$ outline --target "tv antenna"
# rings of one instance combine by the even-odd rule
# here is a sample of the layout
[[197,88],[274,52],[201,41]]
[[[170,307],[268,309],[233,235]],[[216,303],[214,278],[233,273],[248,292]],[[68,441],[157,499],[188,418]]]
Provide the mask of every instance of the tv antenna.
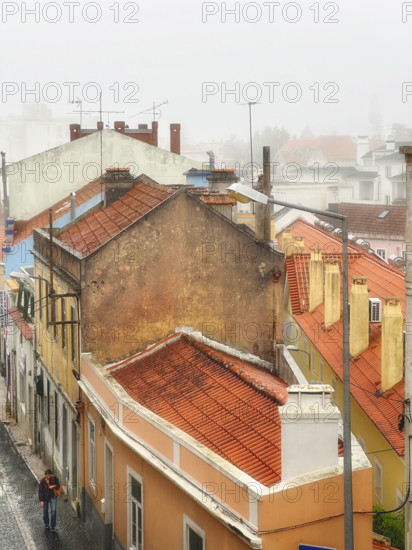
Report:
[[145,110],[131,116],[128,118],[134,118],[132,117],[138,116],[142,114],[148,114],[152,113],[154,122],[156,118],[157,115],[160,119],[161,114],[161,110],[159,108],[164,105],[168,104],[168,100],[165,100],[165,101],[156,105],[153,101],[153,105]]
[[[109,117],[110,114],[123,114],[126,112],[124,111],[120,111],[102,110],[102,106],[101,97],[100,95],[100,109],[98,110],[82,110],[82,102],[83,101],[78,98],[75,100],[70,101],[70,103],[75,104],[79,104],[80,108],[80,126],[82,125],[82,115],[84,114],[99,113],[99,118],[100,122],[104,122],[102,120],[102,114],[104,113],[108,114],[107,124],[106,127],[109,127],[110,122]],[[78,113],[79,111],[73,111],[73,113]]]

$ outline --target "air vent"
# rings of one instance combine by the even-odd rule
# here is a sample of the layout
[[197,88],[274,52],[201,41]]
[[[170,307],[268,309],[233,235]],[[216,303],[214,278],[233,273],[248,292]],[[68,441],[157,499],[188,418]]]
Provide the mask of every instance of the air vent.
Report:
[[369,321],[372,323],[380,323],[381,321],[382,309],[382,304],[380,299],[378,298],[369,298]]

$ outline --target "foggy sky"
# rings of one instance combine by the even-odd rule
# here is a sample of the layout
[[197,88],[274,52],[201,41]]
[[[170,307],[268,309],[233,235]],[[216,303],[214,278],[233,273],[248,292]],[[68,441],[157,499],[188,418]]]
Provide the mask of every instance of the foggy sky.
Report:
[[[391,123],[399,122],[412,127],[412,65],[410,61],[412,29],[412,2],[357,1],[351,0],[332,2],[226,2],[226,10],[237,9],[241,21],[235,22],[235,15],[227,14],[224,22],[225,2],[139,0],[135,2],[65,3],[60,22],[46,22],[42,9],[47,5],[45,17],[55,21],[58,11],[53,2],[41,2],[40,23],[28,14],[23,21],[23,5],[32,10],[35,2],[3,2],[0,34],[2,95],[1,117],[20,112],[22,102],[34,103],[37,98],[23,91],[40,86],[41,102],[45,102],[57,116],[66,116],[74,109],[66,82],[81,82],[74,95],[83,101],[83,109],[98,110],[98,102],[88,103],[82,88],[90,82],[97,82],[102,90],[103,110],[126,111],[122,114],[104,115],[104,122],[125,119],[131,126],[152,121],[150,115],[133,116],[155,103],[169,102],[161,108],[160,125],[178,122],[182,123],[182,140],[192,143],[225,140],[234,135],[247,141],[249,136],[248,106],[242,104],[255,99],[257,90],[261,104],[253,106],[253,128],[260,131],[267,125],[279,125],[298,135],[307,123],[315,134],[375,134],[378,127],[382,137],[387,137]],[[44,101],[43,91],[53,94],[53,81],[63,94],[57,102]],[[94,23],[86,22],[81,11],[85,4],[90,4],[86,16],[93,21],[100,10],[101,18]],[[410,96],[402,97],[402,82],[410,82]],[[238,97],[223,91],[237,89],[241,91]],[[328,17],[338,21],[332,24],[322,21]],[[295,102],[295,92],[302,92],[302,97]],[[70,3],[74,22],[69,23]],[[328,93],[335,102],[325,102]],[[78,122],[78,115],[73,114],[72,122]],[[210,93],[201,95],[206,86]],[[128,16],[133,22],[123,22]]]

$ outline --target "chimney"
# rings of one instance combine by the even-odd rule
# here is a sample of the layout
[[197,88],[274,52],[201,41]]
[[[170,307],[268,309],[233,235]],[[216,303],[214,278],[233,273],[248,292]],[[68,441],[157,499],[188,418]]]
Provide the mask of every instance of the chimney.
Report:
[[323,263],[321,249],[317,248],[312,248],[311,251],[309,275],[309,311],[312,311],[319,305],[323,302]]
[[97,129],[98,131],[102,131],[104,129],[104,125],[103,121],[98,121],[97,124]]
[[403,376],[403,319],[400,301],[401,297],[384,297],[385,302],[382,317],[381,350],[381,388],[382,392],[386,391],[402,380]]
[[387,151],[395,151],[396,147],[395,141],[392,139],[388,139],[386,143],[386,147]]
[[331,403],[331,394],[334,390],[330,385],[293,385],[288,387],[288,402],[279,408],[281,423],[281,449],[282,481],[313,472],[338,466],[338,422],[340,417],[338,408]]
[[70,141],[73,141],[77,139],[81,136],[81,129],[80,124],[70,124]]
[[180,155],[180,135],[181,125],[179,124],[174,123],[170,124],[170,151],[173,153]]
[[115,122],[114,123],[114,130],[120,133],[125,133],[125,122],[123,121],[117,121]]
[[326,260],[325,271],[325,324],[326,328],[332,325],[340,319],[340,281],[339,260],[335,258]]
[[103,176],[104,194],[104,207],[108,206],[133,188],[136,180],[130,173],[130,168],[107,168],[106,172]]
[[282,239],[282,252],[287,256],[292,254],[292,250],[293,248],[292,244],[294,240],[292,233],[290,228],[286,228],[283,232]]
[[362,157],[369,152],[369,140],[368,136],[358,136],[357,139],[357,165],[362,166],[363,162]]
[[350,295],[350,337],[349,341],[350,349],[350,354],[353,358],[357,356],[369,347],[369,300],[367,284],[367,277],[352,277],[352,285]]
[[152,124],[151,143],[151,145],[158,147],[158,123],[157,121],[153,121]]
[[147,124],[143,124],[141,123],[139,124],[138,125],[138,129],[141,130],[146,130],[148,129],[148,125]]
[[232,184],[238,182],[239,178],[236,174],[235,169],[216,169],[212,170],[210,174],[206,176],[208,183],[209,191],[221,193],[226,193],[226,189]]

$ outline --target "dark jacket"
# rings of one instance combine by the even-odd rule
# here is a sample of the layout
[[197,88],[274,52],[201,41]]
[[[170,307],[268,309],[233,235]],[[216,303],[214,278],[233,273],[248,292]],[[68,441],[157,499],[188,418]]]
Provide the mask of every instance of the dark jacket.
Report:
[[[39,487],[39,501],[49,501],[50,499],[51,498],[55,496],[54,493],[54,488],[50,489],[45,477],[43,477],[40,482]],[[55,476],[53,474],[50,478],[49,484],[52,485],[56,485],[57,490],[60,486],[59,479]]]

